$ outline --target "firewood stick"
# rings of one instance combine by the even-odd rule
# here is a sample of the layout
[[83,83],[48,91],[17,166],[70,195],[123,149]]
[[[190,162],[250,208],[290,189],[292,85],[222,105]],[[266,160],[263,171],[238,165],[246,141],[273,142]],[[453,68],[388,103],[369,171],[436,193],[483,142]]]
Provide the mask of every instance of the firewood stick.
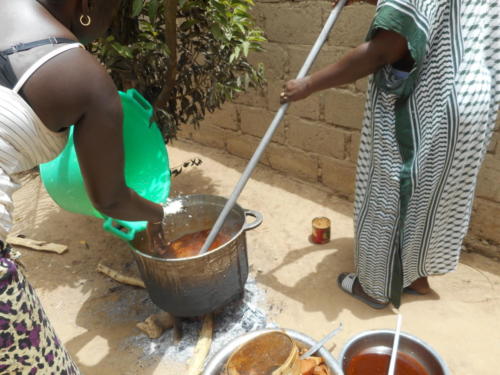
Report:
[[180,318],[176,317],[174,317],[173,335],[174,341],[177,345],[181,340],[183,335],[183,331],[182,322]]
[[195,348],[193,357],[191,359],[188,371],[188,375],[197,375],[201,374],[205,360],[210,350],[212,341],[213,327],[213,319],[212,314],[207,314],[204,318],[203,324],[198,341]]
[[27,248],[38,251],[44,251],[51,252],[59,254],[63,254],[68,250],[68,246],[59,244],[52,243],[48,242],[13,236],[9,236],[6,242],[14,246],[19,246]]
[[117,271],[110,268],[100,263],[99,263],[97,267],[97,271],[102,273],[107,276],[120,283],[134,286],[138,287],[145,288],[144,282],[140,279],[135,277],[123,275]]
[[136,326],[148,336],[149,338],[154,339],[158,338],[162,336],[166,329],[172,328],[174,324],[174,319],[169,313],[165,312],[159,312],[161,313],[151,315],[143,322],[138,323]]

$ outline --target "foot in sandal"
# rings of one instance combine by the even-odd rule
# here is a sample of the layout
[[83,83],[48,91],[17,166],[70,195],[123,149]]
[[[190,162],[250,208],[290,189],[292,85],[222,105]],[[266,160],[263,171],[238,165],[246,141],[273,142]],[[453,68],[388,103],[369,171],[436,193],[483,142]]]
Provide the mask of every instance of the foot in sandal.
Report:
[[357,299],[363,302],[369,306],[375,309],[382,309],[389,305],[386,303],[380,302],[366,294],[358,280],[356,274],[352,273],[341,273],[338,277],[337,281],[340,289]]
[[432,290],[429,284],[428,279],[427,277],[421,277],[413,282],[410,286],[404,288],[404,292],[411,294],[422,295],[426,295],[431,294]]

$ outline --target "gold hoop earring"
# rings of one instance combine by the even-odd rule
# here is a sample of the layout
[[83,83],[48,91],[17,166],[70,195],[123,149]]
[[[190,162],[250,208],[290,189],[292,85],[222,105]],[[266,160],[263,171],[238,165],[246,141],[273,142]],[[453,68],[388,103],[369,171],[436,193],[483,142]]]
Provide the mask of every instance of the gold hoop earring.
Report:
[[87,27],[91,25],[92,21],[90,16],[82,14],[80,17],[80,22],[82,26]]

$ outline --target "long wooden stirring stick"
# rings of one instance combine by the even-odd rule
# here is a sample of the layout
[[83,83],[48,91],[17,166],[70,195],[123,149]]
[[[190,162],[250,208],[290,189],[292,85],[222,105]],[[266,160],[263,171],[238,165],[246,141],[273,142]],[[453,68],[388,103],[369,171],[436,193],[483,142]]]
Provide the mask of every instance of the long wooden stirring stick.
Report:
[[[226,203],[217,220],[211,230],[199,254],[206,253],[220,231],[227,217],[245,186],[269,143],[283,118],[289,106],[289,102],[281,106],[275,116],[252,157],[235,187],[230,197]],[[304,64],[298,74],[297,79],[303,78],[308,73],[327,38],[347,0],[340,0],[332,11],[315,43],[312,48]]]

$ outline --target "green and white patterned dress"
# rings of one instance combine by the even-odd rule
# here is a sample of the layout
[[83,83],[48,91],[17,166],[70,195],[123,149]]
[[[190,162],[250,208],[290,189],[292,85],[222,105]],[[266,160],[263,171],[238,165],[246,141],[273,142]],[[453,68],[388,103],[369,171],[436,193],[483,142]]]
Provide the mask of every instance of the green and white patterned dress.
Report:
[[368,39],[380,28],[401,33],[407,40],[415,65],[407,78],[403,78],[389,65],[375,74],[371,81],[363,126],[358,164],[355,207],[356,257],[356,272],[363,288],[372,297],[399,306],[402,289],[420,277],[447,273],[457,268],[462,242],[468,228],[478,173],[494,128],[500,99],[500,0],[381,0],[378,5]]

